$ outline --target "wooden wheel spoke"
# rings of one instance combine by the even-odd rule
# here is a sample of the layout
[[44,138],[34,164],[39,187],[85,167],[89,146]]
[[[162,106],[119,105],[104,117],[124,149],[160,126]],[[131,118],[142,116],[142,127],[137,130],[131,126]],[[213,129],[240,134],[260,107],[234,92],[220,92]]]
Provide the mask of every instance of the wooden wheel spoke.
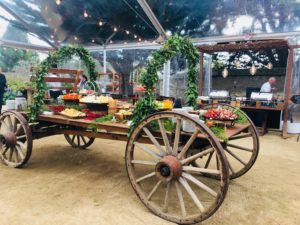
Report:
[[147,200],[150,201],[152,196],[153,196],[154,192],[155,193],[162,182],[163,181],[158,181],[151,191],[147,197]]
[[[24,134],[23,126],[20,124],[19,128],[16,129],[15,134],[17,136],[22,135],[20,134]],[[22,131],[23,131],[23,132],[22,133]]]
[[15,137],[18,139],[16,140],[20,140],[25,138],[26,140],[27,136],[26,135],[23,135]]
[[171,147],[167,136],[166,131],[162,122],[159,118],[158,121],[158,122],[160,129],[163,139],[164,144],[167,152],[170,153],[171,153]]
[[156,165],[157,163],[152,161],[148,161],[138,160],[133,160],[130,162],[134,164],[147,165]]
[[227,143],[227,146],[237,149],[244,150],[244,151],[253,152],[253,150],[251,149],[236,145],[235,144]]
[[161,146],[149,130],[148,128],[144,127],[143,126],[143,130],[147,135],[152,142],[161,153],[163,155],[165,155],[165,152]]
[[77,146],[80,147],[80,137],[81,136],[77,135]]
[[16,145],[16,150],[17,150],[19,154],[22,159],[22,161],[25,157],[25,156],[20,146]]
[[136,182],[138,183],[144,180],[152,177],[155,176],[155,172],[152,172],[144,176],[137,179]]
[[186,213],[186,210],[183,197],[181,189],[179,184],[178,181],[175,181],[175,185],[179,201],[182,215],[184,218],[187,214]]
[[165,197],[164,202],[163,210],[166,214],[168,212],[169,198],[172,181],[170,181],[167,185]]
[[200,157],[204,156],[212,152],[214,152],[214,149],[212,148],[208,148],[210,149],[207,149],[203,151],[191,156],[180,161],[182,165],[188,164],[189,163],[195,160]]
[[185,189],[192,199],[201,212],[204,212],[205,210],[204,206],[202,204],[197,196],[188,183],[184,178],[180,177],[179,180],[179,181],[181,184]]
[[17,131],[17,127],[18,121],[16,117],[14,117],[13,126],[13,132],[16,132]]
[[10,148],[8,161],[9,160],[11,163],[13,154],[13,149],[11,148]]
[[1,122],[2,123],[0,124],[5,126],[7,131],[11,130],[9,129],[9,125],[4,121],[6,120],[2,120]]
[[190,138],[181,151],[178,155],[178,157],[177,155],[178,159],[181,159],[186,153],[190,147],[197,137],[197,135],[198,135],[200,131],[197,129],[196,129]]
[[134,145],[138,147],[140,149],[147,153],[153,157],[157,159],[161,159],[161,156],[157,153],[150,149],[144,146],[137,142],[135,142]]
[[7,118],[9,129],[12,133],[13,131],[14,133],[13,126],[12,120],[10,115],[8,116],[7,117]]
[[84,136],[81,136],[81,138],[85,145],[87,144],[86,140],[85,140]]
[[17,150],[14,146],[13,150],[14,148],[15,157],[15,161],[17,164],[20,160],[20,158]]
[[192,166],[184,166],[183,165],[182,170],[190,173],[201,174],[208,174],[219,175],[220,173],[220,171],[218,170],[203,168],[196,167]]
[[72,142],[73,143],[74,143],[76,135],[73,135],[71,140]]
[[238,161],[245,166],[248,164],[246,163],[231,151],[227,148],[223,149],[226,151],[234,158]]
[[[224,155],[227,161],[229,169],[229,173],[230,171],[233,175],[235,172],[230,162],[229,161],[227,156],[225,152],[224,151]],[[217,162],[217,166],[219,167],[219,162],[218,158],[216,158]]]
[[215,197],[217,197],[218,194],[212,189],[191,175],[187,173],[183,172],[182,175],[183,177],[197,185],[197,186],[210,194]]
[[245,134],[241,134],[230,137],[229,140],[234,140],[250,137],[252,137],[252,134],[251,133],[247,133]]
[[204,167],[204,168],[208,168],[209,164],[214,153],[215,152],[211,152],[209,155]]
[[173,149],[173,154],[176,156],[178,153],[179,142],[180,138],[181,124],[181,122],[182,124],[181,119],[177,119],[176,124],[175,135]]
[[1,153],[3,157],[9,149],[6,145],[4,148],[5,148],[3,152]]

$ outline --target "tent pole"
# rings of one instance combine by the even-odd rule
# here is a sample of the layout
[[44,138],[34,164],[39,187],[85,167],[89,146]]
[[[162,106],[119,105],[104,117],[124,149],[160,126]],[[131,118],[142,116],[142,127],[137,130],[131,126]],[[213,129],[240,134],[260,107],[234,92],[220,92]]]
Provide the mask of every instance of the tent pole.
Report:
[[199,73],[198,88],[198,95],[201,96],[202,96],[203,88],[203,82],[204,70],[203,66],[204,68],[204,53],[202,50],[200,53],[200,58]]
[[285,86],[285,90],[284,107],[284,114],[283,129],[282,134],[283,138],[287,138],[287,129],[288,113],[288,109],[290,96],[291,82],[293,67],[294,49],[292,46],[289,51],[288,61],[287,70],[287,78]]

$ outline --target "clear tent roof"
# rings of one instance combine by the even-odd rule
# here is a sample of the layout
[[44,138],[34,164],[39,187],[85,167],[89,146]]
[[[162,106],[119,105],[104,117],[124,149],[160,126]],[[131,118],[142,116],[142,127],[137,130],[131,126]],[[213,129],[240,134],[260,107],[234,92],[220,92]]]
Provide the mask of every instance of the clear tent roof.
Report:
[[[125,43],[156,40],[159,36],[159,32],[152,23],[139,3],[140,0],[44,0],[0,0],[0,24],[5,24],[0,26],[0,39],[3,38],[7,26],[12,26],[19,30],[36,35],[52,46],[69,43],[75,43],[85,45],[108,45],[114,43]],[[155,0],[146,0],[167,35],[176,34],[187,35],[193,38],[216,36],[293,32],[300,31],[300,0],[253,0],[249,1],[239,0]],[[12,40],[16,37],[4,37]]]

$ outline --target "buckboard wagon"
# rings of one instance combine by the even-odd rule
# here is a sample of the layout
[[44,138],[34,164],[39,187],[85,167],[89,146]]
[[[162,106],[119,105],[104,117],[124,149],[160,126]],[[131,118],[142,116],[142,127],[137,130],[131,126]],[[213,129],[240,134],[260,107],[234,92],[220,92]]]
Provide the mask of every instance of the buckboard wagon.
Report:
[[[259,149],[259,141],[257,132],[251,120],[245,115],[247,122],[243,124],[236,124],[226,130],[228,140],[224,141],[217,138],[215,134],[203,123],[187,114],[168,111],[155,113],[142,120],[128,137],[128,125],[109,122],[103,123],[95,123],[82,119],[72,119],[59,115],[39,115],[36,123],[29,123],[26,118],[26,114],[8,110],[1,114],[0,144],[1,158],[4,163],[11,167],[19,168],[26,164],[30,158],[32,152],[33,140],[55,135],[63,134],[70,145],[74,148],[87,148],[94,142],[95,138],[127,141],[125,153],[125,165],[130,182],[137,195],[147,208],[156,215],[164,219],[180,224],[190,224],[203,221],[215,213],[225,198],[230,180],[241,176],[247,172],[255,162]],[[187,123],[194,128],[192,132],[183,131],[182,125]],[[207,107],[216,107],[215,104]],[[230,108],[232,106],[222,106]]]

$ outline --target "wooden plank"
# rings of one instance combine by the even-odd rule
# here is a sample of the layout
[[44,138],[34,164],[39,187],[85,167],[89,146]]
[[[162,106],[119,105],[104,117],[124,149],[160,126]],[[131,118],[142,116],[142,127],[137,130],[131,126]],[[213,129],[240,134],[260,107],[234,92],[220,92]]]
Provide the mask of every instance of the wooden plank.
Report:
[[48,73],[59,74],[64,74],[77,75],[79,72],[79,74],[83,74],[83,71],[81,70],[64,69],[63,69],[52,68],[48,69]]
[[75,83],[76,78],[75,80],[75,78],[71,78],[55,77],[45,77],[45,81],[48,82],[56,82],[71,83]]

